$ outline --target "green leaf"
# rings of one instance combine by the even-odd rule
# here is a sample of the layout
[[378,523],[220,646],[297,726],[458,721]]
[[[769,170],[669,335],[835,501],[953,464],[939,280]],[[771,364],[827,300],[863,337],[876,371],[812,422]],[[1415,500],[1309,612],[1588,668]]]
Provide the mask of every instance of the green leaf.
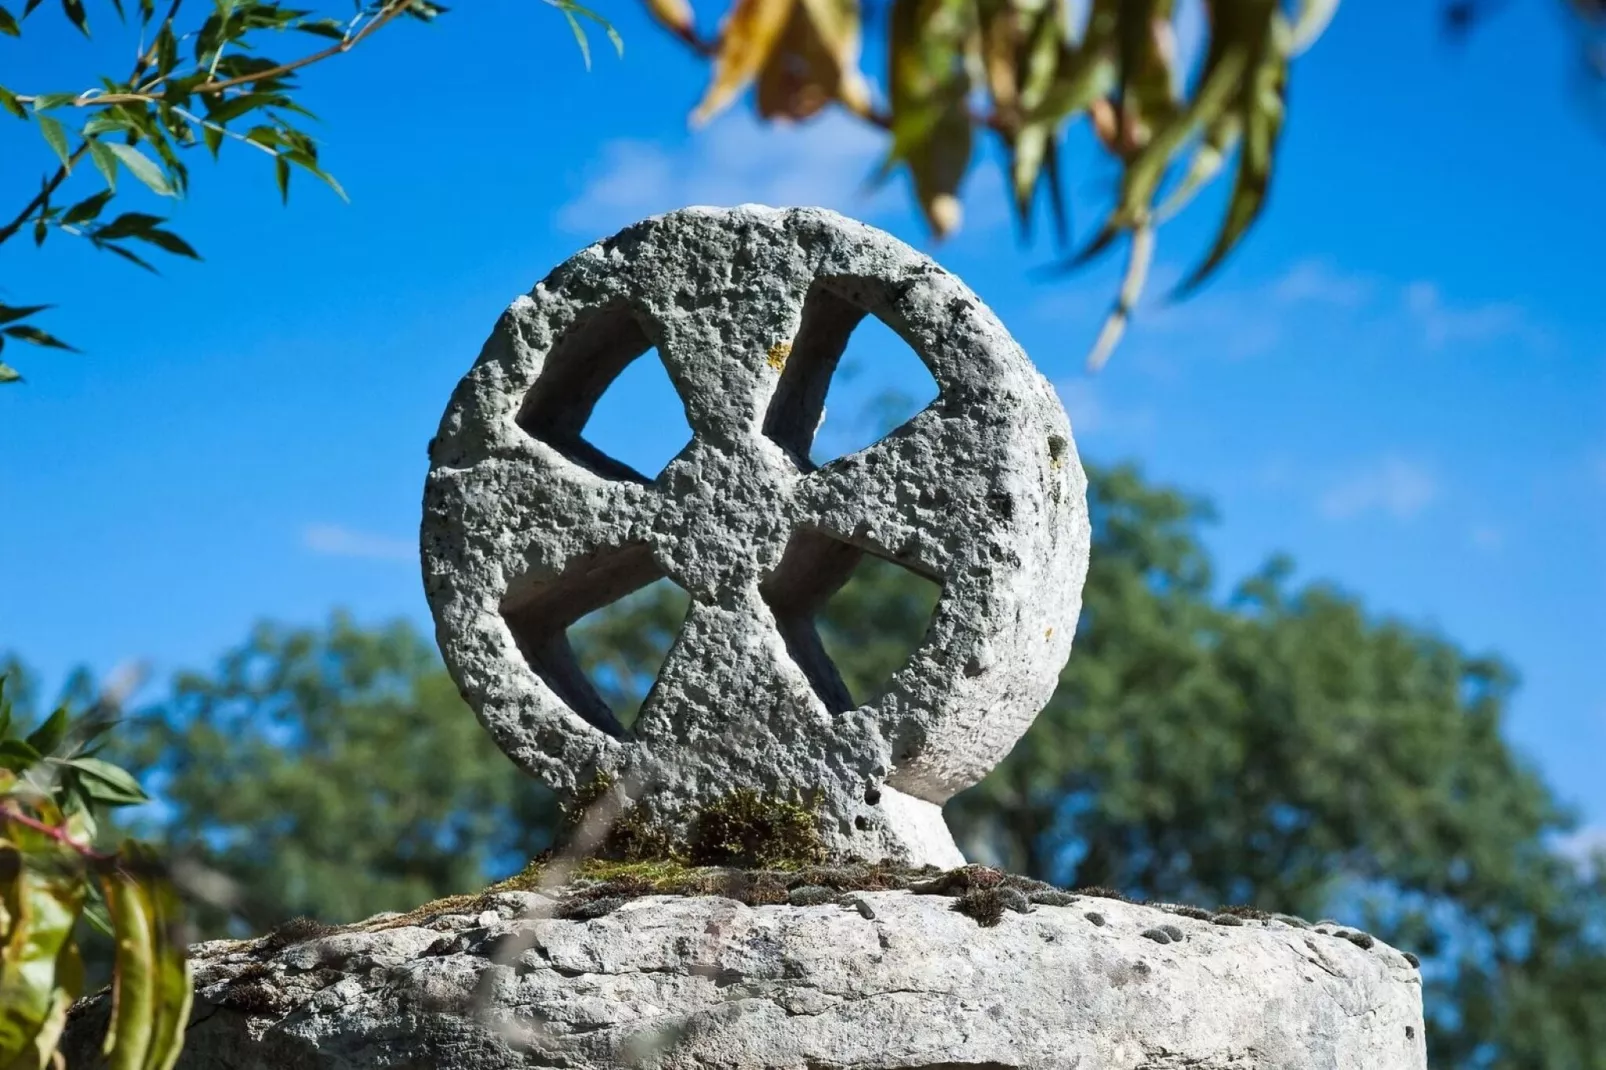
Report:
[[72,943],[72,931],[84,900],[83,882],[76,872],[40,871],[26,864],[26,857],[7,844],[10,864],[0,867],[0,902],[12,919],[4,944],[0,946],[0,1065],[43,1068],[48,1067],[69,1007],[83,986],[82,967]]
[[83,913],[84,919],[95,929],[107,937],[115,937],[111,921],[103,902],[97,900],[86,903]]
[[275,176],[277,185],[281,194],[282,202],[287,204],[290,178],[290,164],[285,155],[275,155]]
[[197,260],[203,259],[184,239],[170,231],[158,228],[152,228],[135,237],[155,245],[169,253]]
[[342,40],[345,36],[344,25],[337,20],[330,18],[300,22],[293,27],[297,31],[334,40]]
[[97,218],[101,211],[114,195],[114,191],[107,188],[75,204],[63,216],[61,222],[66,225],[73,225],[88,222]]
[[0,106],[17,118],[26,119],[27,115],[26,109],[13,92],[3,86],[0,86]]
[[137,212],[120,213],[116,218],[95,230],[95,237],[106,242],[141,234],[165,221],[163,217]]
[[37,120],[43,137],[59,158],[64,168],[71,173],[72,161],[65,127],[60,121],[47,114],[39,114]]
[[138,179],[155,193],[165,196],[174,196],[174,190],[157,164],[134,146],[117,143],[105,143],[105,147]]
[[0,360],[0,384],[21,381],[22,377],[20,373],[10,366]]
[[73,352],[78,352],[74,347],[38,328],[30,325],[17,325],[4,328],[0,333],[42,347],[60,349]]
[[582,51],[586,56],[589,68],[589,50],[582,30],[574,16],[578,15],[589,19],[602,28],[619,56],[623,56],[624,46],[622,38],[607,19],[595,11],[572,0],[546,0],[562,10],[580,41]]
[[20,27],[16,19],[4,6],[0,6],[0,33],[16,37],[20,37]]
[[16,321],[46,310],[53,306],[48,305],[38,306],[8,306],[0,305],[0,325]]
[[32,107],[35,112],[41,112],[55,108],[69,105],[78,99],[78,95],[73,93],[52,93],[35,96],[32,102]]
[[70,767],[83,775],[85,792],[94,800],[109,805],[136,805],[148,802],[149,798],[131,774],[115,764],[96,758],[82,757],[64,760],[60,764]]
[[1174,292],[1179,295],[1195,290],[1225,259],[1258,216],[1264,205],[1272,171],[1273,159],[1283,124],[1287,75],[1286,41],[1274,41],[1258,62],[1245,87],[1242,102],[1242,135],[1237,174],[1225,217],[1214,244],[1204,260],[1179,285]]
[[42,757],[37,749],[24,740],[14,739],[0,740],[0,767],[19,774],[41,761]]
[[154,266],[136,254],[122,246],[109,242],[102,244],[97,241],[97,247],[121,257],[154,274],[160,274]]
[[122,115],[105,110],[92,116],[84,125],[81,132],[86,138],[99,137],[108,133],[125,133],[138,128]]
[[[33,732],[26,739],[27,744],[41,754],[47,755],[53,753],[66,736],[69,725],[69,714],[65,706],[58,708]],[[13,327],[6,330],[7,334],[28,328]]]
[[89,31],[86,11],[82,0],[62,0],[62,8],[68,18],[85,36],[89,36]]
[[112,1020],[103,1049],[107,1059],[107,1070],[142,1070],[151,1045],[156,1006],[156,994],[154,934],[145,901],[135,880],[120,869],[102,878],[102,889],[115,934]]
[[171,882],[160,877],[151,877],[142,883],[141,890],[152,919],[154,942],[155,1003],[156,1019],[146,1063],[146,1070],[172,1070],[182,1049],[193,998],[193,984],[182,927],[182,901]]
[[110,190],[115,191],[117,176],[117,157],[107,144],[95,138],[88,138],[87,143],[91,160],[102,175]]

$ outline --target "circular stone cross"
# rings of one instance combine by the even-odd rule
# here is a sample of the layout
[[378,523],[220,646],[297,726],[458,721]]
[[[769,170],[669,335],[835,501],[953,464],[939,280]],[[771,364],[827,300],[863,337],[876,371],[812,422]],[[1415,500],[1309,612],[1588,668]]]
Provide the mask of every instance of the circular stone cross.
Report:
[[[625,786],[649,820],[681,835],[700,809],[739,789],[817,800],[826,845],[838,855],[950,866],[961,861],[939,807],[1004,757],[1052,694],[1073,638],[1090,543],[1084,480],[1063,406],[1002,325],[957,278],[889,235],[822,209],[691,208],[645,221],[576,254],[507,311],[452,399],[431,448],[422,533],[424,580],[446,664],[486,728],[513,760],[560,791],[573,792],[601,775]],[[821,643],[813,617],[867,553],[895,563],[941,586],[925,637],[874,701],[856,706]],[[880,319],[912,348],[937,382],[939,397],[879,442],[819,467],[808,460],[829,383],[853,329],[866,314]],[[691,595],[686,618],[633,725],[624,728],[582,671],[566,633],[579,618],[663,577]],[[692,441],[651,481],[593,446],[580,435],[599,397],[626,365],[655,346],[683,403]]]

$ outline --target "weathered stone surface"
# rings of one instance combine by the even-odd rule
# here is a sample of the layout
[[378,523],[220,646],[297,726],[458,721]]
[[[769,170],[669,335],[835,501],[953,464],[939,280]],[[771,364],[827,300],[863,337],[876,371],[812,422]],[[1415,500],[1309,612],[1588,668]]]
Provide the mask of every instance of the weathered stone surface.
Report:
[[[727,898],[655,896],[625,901],[603,917],[582,921],[522,917],[530,907],[550,914],[551,899],[505,896],[448,914],[391,920],[274,951],[259,943],[213,943],[197,948],[198,997],[180,1070],[504,1070],[543,1067],[685,1070],[954,1070],[1422,1070],[1425,1066],[1420,977],[1399,951],[1269,919],[1226,925],[1108,899],[1085,898],[1005,912],[996,927],[980,928],[950,897],[890,891],[849,893],[830,903],[749,907]],[[75,1013],[65,1042],[70,1066],[91,1068],[108,1007],[102,997]]]
[[[699,807],[740,787],[821,797],[827,845],[840,854],[952,866],[960,860],[937,807],[1004,757],[1050,696],[1071,647],[1089,550],[1084,479],[1059,399],[996,318],[951,274],[888,235],[825,210],[692,209],[648,220],[577,254],[509,309],[453,397],[432,447],[422,535],[425,586],[447,665],[493,738],[523,767],[563,791],[606,774],[645,800],[646,813],[673,830]],[[881,697],[856,708],[819,644],[812,615],[866,552],[897,562],[943,586],[927,636]],[[881,442],[817,469],[807,459],[830,377],[853,328],[866,313],[880,318],[909,343],[937,381],[940,397]],[[690,613],[634,726],[623,728],[578,669],[564,630],[581,616],[663,576],[690,592]],[[652,481],[586,444],[580,433],[598,397],[625,365],[655,345],[683,401],[693,441]]]

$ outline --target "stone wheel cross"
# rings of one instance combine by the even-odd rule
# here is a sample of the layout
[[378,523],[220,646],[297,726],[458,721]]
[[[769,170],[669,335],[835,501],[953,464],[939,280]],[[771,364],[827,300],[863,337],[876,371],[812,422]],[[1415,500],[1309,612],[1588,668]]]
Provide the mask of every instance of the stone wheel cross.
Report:
[[[601,773],[633,785],[652,818],[681,831],[699,807],[740,788],[818,797],[828,847],[843,855],[951,865],[961,861],[938,807],[956,791],[979,780],[1007,753],[1051,695],[1074,635],[1089,544],[1084,480],[1063,406],[1001,324],[959,280],[891,236],[828,211],[692,208],[647,220],[576,254],[509,308],[453,396],[431,447],[422,536],[425,585],[447,666],[487,730],[519,765],[564,792]],[[813,615],[868,552],[937,582],[942,590],[924,639],[876,700],[856,707],[820,642]],[[856,324],[875,315],[912,347],[939,386],[938,398],[878,443],[817,468],[807,459],[831,376]],[[690,594],[689,611],[634,724],[626,731],[579,668],[566,631],[579,618],[665,576]],[[694,436],[653,481],[599,451],[580,436],[596,402],[627,364],[654,346],[661,354]]]

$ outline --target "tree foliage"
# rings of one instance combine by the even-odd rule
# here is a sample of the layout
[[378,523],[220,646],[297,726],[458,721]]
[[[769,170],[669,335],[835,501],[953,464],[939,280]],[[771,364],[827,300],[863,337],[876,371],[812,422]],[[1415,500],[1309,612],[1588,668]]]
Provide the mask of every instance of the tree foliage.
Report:
[[[318,146],[304,124],[315,116],[298,102],[301,71],[347,53],[388,26],[405,19],[430,22],[447,10],[431,0],[362,0],[340,17],[282,5],[274,0],[215,0],[198,11],[184,8],[181,0],[132,0],[140,44],[127,76],[103,75],[96,87],[45,92],[0,85],[0,109],[36,128],[53,163],[21,210],[0,226],[0,245],[26,232],[37,246],[56,233],[78,238],[149,271],[156,268],[146,257],[153,251],[199,260],[191,244],[164,225],[165,218],[140,211],[107,216],[121,180],[130,180],[163,197],[183,197],[190,183],[189,157],[202,148],[215,159],[227,143],[265,154],[281,197],[287,201],[294,171],[309,173],[345,197],[338,183],[320,164]],[[48,307],[0,305],[0,351],[8,339],[61,350],[71,346],[29,321]],[[544,0],[564,14],[589,64],[589,49],[580,17],[598,22],[618,48],[619,36],[599,15],[571,0]],[[20,37],[42,0],[25,0],[19,15],[0,3],[0,35]],[[87,38],[91,13],[82,0],[61,0],[60,11]],[[100,190],[67,194],[70,178],[87,173]],[[0,361],[0,384],[21,379],[14,367]],[[292,49],[296,58],[281,61],[265,53],[267,47]],[[108,13],[127,21],[123,0],[112,0]]]
[[62,705],[26,734],[5,693],[7,675],[0,675],[0,1066],[13,1070],[41,1070],[62,1065],[56,1047],[72,1003],[82,994],[86,973],[77,929],[86,919],[111,937],[114,948],[112,978],[114,1010],[103,1048],[110,1070],[169,1070],[180,1053],[192,995],[181,900],[150,848],[127,840],[113,853],[96,850],[97,812],[150,801],[127,771],[99,756],[114,720],[96,709],[76,719]]
[[[1096,230],[1061,266],[1074,269],[1123,240],[1127,247],[1126,270],[1108,318],[1088,357],[1089,368],[1100,368],[1118,343],[1145,283],[1158,228],[1223,171],[1232,173],[1232,188],[1216,237],[1177,291],[1185,294],[1210,277],[1248,232],[1264,209],[1286,118],[1292,61],[1322,34],[1340,0],[1202,0],[1207,38],[1196,56],[1179,50],[1177,26],[1184,5],[1168,0],[896,0],[864,6],[856,0],[733,0],[715,35],[703,36],[689,0],[644,0],[663,27],[710,61],[710,83],[692,118],[704,122],[752,86],[758,115],[769,120],[806,120],[833,103],[888,134],[881,179],[903,168],[931,231],[940,238],[960,225],[960,190],[989,137],[1001,146],[1011,204],[1024,234],[1030,234],[1036,209],[1045,208],[1061,246],[1069,245],[1066,145],[1079,120],[1087,119],[1099,151],[1119,169],[1115,193]],[[865,31],[885,44],[879,94],[859,67]],[[1581,27],[1606,35],[1606,6],[1599,0],[1567,0]],[[1606,80],[1606,44],[1591,40],[1583,52],[1596,80]],[[1474,21],[1484,3],[1458,2],[1445,7],[1452,26]]]
[[183,673],[165,702],[132,715],[118,741],[127,763],[159,787],[165,811],[152,828],[177,859],[201,863],[233,885],[197,918],[206,933],[257,932],[301,913],[332,921],[353,920],[383,910],[406,910],[437,896],[481,886],[489,875],[511,873],[547,844],[557,816],[552,796],[507,761],[462,702],[431,645],[405,624],[365,631],[338,614],[322,630],[260,627],[209,674]]
[[1128,243],[1128,269],[1108,319],[1088,361],[1099,367],[1117,344],[1143,285],[1153,253],[1155,226],[1178,210],[1230,159],[1235,159],[1234,189],[1217,239],[1181,289],[1192,289],[1220,264],[1258,216],[1264,204],[1285,113],[1290,61],[1323,31],[1339,0],[1204,0],[1209,39],[1196,64],[1177,49],[1175,0],[1090,0],[1079,22],[1065,0],[893,0],[886,10],[884,92],[879,100],[860,68],[861,10],[856,0],[735,0],[714,38],[701,38],[687,0],[646,0],[650,11],[666,28],[711,60],[711,84],[692,118],[705,121],[754,84],[758,114],[766,119],[805,120],[833,102],[887,132],[890,143],[880,176],[904,168],[929,227],[940,238],[960,225],[960,191],[984,135],[996,138],[1003,148],[1012,204],[1023,229],[1030,229],[1036,203],[1044,201],[1061,243],[1069,241],[1062,156],[1068,128],[1085,115],[1103,152],[1120,166],[1119,189],[1098,230],[1066,266],[1083,263],[1124,237]]

